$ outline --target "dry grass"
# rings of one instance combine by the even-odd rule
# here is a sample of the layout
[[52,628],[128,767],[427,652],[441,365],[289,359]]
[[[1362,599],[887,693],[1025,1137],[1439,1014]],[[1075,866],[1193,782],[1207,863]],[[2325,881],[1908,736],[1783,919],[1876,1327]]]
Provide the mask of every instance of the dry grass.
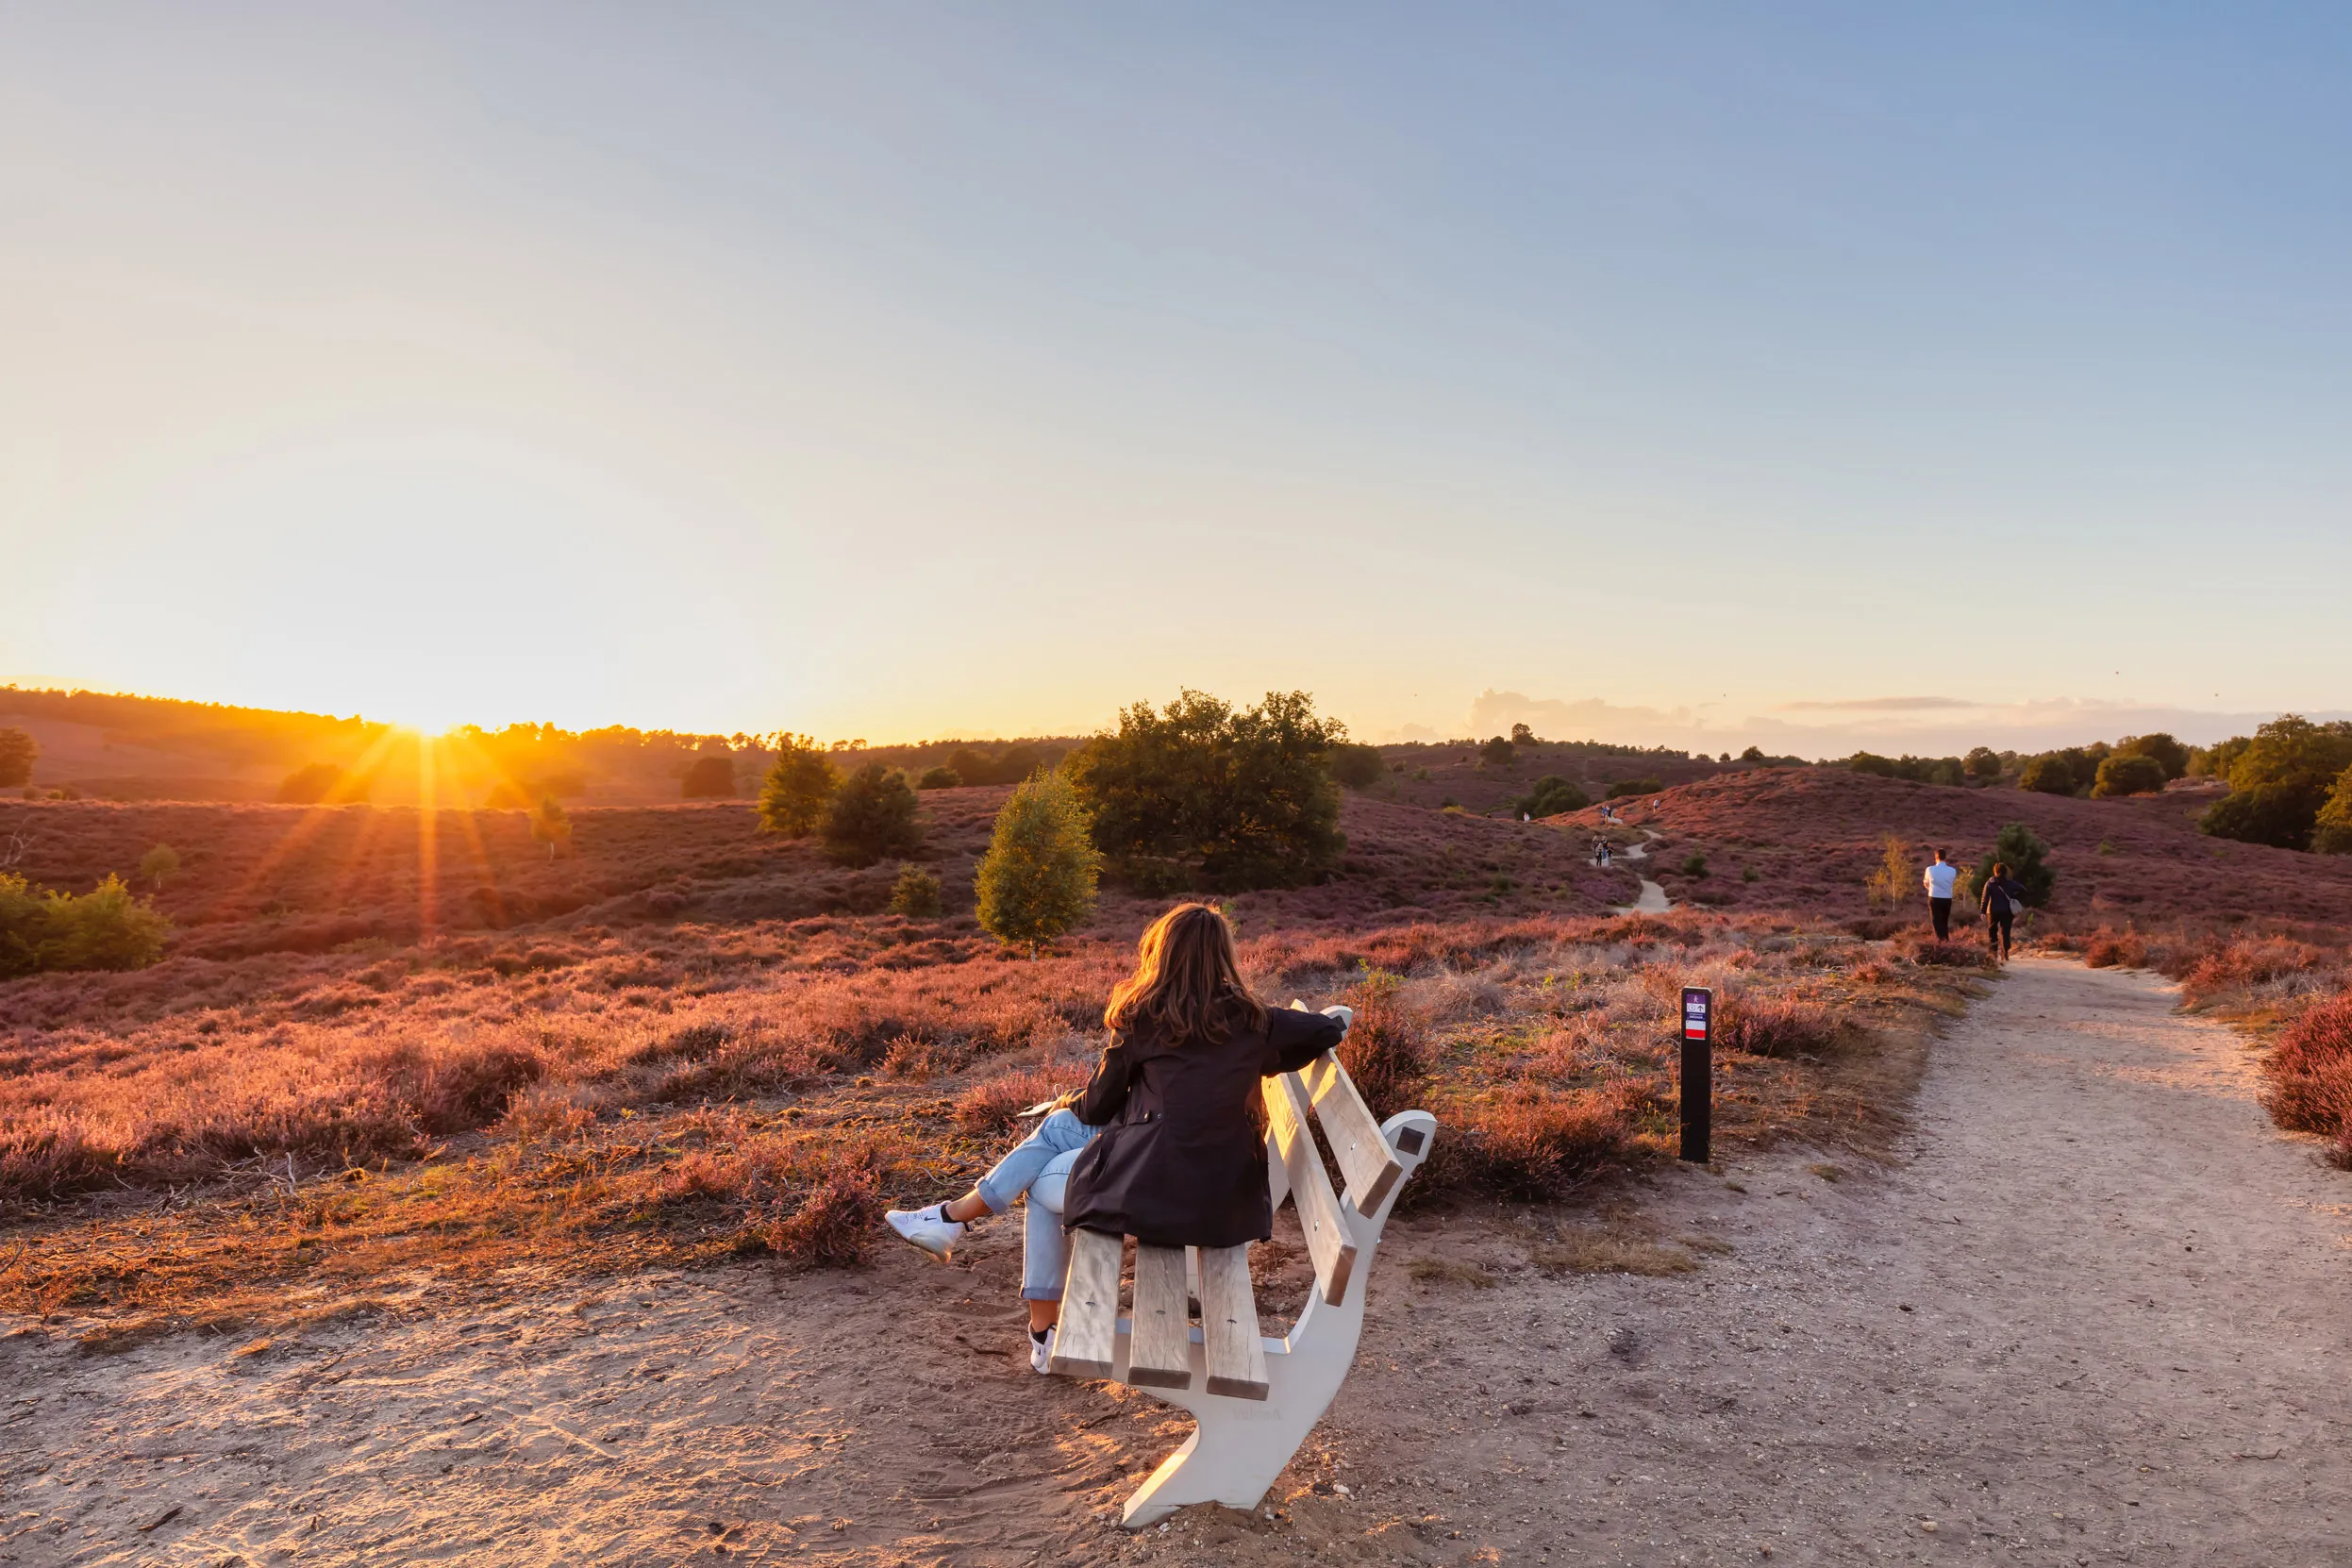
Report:
[[1549,1275],[1590,1274],[1624,1274],[1652,1276],[1664,1276],[1696,1271],[1700,1259],[1687,1247],[1664,1243],[1619,1229],[1592,1226],[1565,1227],[1557,1238],[1529,1245],[1528,1258],[1537,1268]]

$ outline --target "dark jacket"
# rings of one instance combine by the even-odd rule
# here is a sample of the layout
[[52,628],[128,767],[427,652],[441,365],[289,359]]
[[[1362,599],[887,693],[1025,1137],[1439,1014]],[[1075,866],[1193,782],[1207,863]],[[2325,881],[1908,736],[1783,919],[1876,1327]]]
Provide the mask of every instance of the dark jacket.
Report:
[[1338,1043],[1343,1030],[1339,1021],[1320,1013],[1276,1009],[1261,1031],[1241,1025],[1218,1038],[1175,1045],[1151,1034],[1120,1034],[1107,1050],[1075,1113],[1082,1122],[1104,1128],[1079,1156],[1071,1176],[1064,1209],[1064,1226],[1133,1236],[1149,1244],[1223,1247],[1269,1239],[1272,1224],[1263,1121],[1253,1107],[1264,1076],[1297,1070]]
[[2026,892],[2022,884],[2010,877],[1999,876],[1989,879],[1981,890],[1980,902],[1986,912],[1995,917],[2005,914],[2020,914],[2024,911]]

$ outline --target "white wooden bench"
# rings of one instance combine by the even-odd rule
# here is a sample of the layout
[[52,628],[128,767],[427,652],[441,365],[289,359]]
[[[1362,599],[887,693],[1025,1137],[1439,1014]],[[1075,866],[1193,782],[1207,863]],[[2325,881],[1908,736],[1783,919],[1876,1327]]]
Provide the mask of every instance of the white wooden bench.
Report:
[[[1428,1152],[1437,1123],[1428,1112],[1410,1109],[1376,1124],[1343,1069],[1328,1052],[1302,1071],[1266,1080],[1272,1194],[1276,1209],[1293,1201],[1314,1268],[1315,1285],[1286,1338],[1264,1338],[1259,1333],[1246,1245],[1219,1249],[1137,1246],[1130,1312],[1119,1315],[1124,1238],[1076,1230],[1051,1369],[1068,1376],[1121,1380],[1194,1414],[1196,1430],[1127,1500],[1122,1520],[1128,1528],[1146,1526],[1182,1506],[1207,1501],[1254,1510],[1334,1397],[1355,1358],[1373,1256],[1398,1192]],[[1308,1126],[1316,1115],[1346,1187],[1336,1193]],[[1200,1306],[1200,1322],[1193,1322],[1188,1295]]]

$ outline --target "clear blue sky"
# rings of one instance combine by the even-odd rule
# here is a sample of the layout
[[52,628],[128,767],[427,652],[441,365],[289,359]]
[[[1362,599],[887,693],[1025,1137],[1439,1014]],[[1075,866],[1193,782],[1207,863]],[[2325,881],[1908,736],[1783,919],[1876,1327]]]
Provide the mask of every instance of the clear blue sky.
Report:
[[2314,7],[447,6],[207,7],[0,6],[0,676],[438,722],[522,718],[884,737],[1089,728],[1135,697],[1306,687],[1364,734],[1465,730],[1512,706],[1643,732],[1908,738],[1912,723],[2083,731],[2352,705],[2352,9]]

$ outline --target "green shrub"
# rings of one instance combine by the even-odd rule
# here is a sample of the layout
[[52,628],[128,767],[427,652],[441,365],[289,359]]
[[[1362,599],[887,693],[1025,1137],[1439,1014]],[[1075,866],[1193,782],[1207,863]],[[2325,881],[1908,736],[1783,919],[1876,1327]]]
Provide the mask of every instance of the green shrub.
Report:
[[2316,852],[2327,854],[2352,854],[2352,766],[2337,779],[2328,800],[2316,814],[2311,848]]
[[954,768],[946,766],[932,766],[925,771],[917,781],[917,788],[925,791],[958,788],[965,782]]
[[2024,823],[2012,823],[2000,829],[1993,850],[1981,859],[1974,874],[1972,887],[1980,888],[1991,880],[1995,862],[2008,864],[2010,876],[2025,889],[2025,903],[2036,909],[2045,904],[2057,881],[2057,873],[2045,863],[2051,846]]
[[788,838],[804,838],[816,831],[841,781],[837,768],[810,736],[787,733],[779,738],[777,756],[765,779],[757,807],[762,830]]
[[1479,760],[1482,766],[1508,767],[1516,762],[1516,748],[1510,739],[1496,735],[1484,742],[1479,750]]
[[1343,742],[1332,747],[1331,775],[1338,782],[1346,787],[1360,790],[1379,781],[1386,772],[1384,761],[1377,748],[1367,744]]
[[0,872],[0,978],[56,970],[125,970],[142,967],[158,959],[171,927],[169,920],[135,895],[119,877],[109,875],[89,895],[33,889],[24,877]]
[[1345,739],[1343,726],[1316,716],[1306,692],[1268,693],[1260,706],[1244,711],[1189,689],[1160,710],[1144,701],[1122,711],[1117,730],[1096,736],[1070,758],[1064,768],[1092,816],[1094,842],[1127,879],[1188,877],[1223,891],[1299,884],[1335,866],[1346,842],[1337,826],[1342,794],[1329,774],[1329,753]]
[[913,864],[903,868],[893,886],[889,906],[892,912],[911,918],[936,917],[942,909],[942,886],[939,877],[927,869]]
[[2163,764],[2155,757],[2138,753],[2128,753],[2118,750],[2099,764],[2093,792],[2094,797],[2105,798],[2154,793],[2161,791],[2168,778]]
[[2144,757],[2153,759],[2160,766],[2167,780],[2181,778],[2189,771],[2191,750],[2168,732],[2156,732],[2143,736],[2127,737],[2117,744],[2114,755]]
[[681,780],[681,797],[688,799],[721,799],[733,797],[736,786],[734,759],[726,754],[698,757],[688,768]]
[[902,775],[875,761],[864,766],[839,786],[826,805],[818,829],[827,857],[839,863],[861,868],[884,859],[908,857],[921,850],[924,841],[915,794]]
[[2072,796],[2077,790],[2074,765],[2061,754],[2053,753],[2035,757],[2027,763],[2020,776],[2020,787],[2031,792]]
[[2319,812],[2327,802],[2325,794],[2309,787],[2282,784],[2265,784],[2241,791],[2235,790],[2206,810],[2197,823],[2202,833],[2235,841],[2298,850],[2310,848]]
[[1663,786],[1657,777],[1636,779],[1621,780],[1610,786],[1605,798],[1617,799],[1662,792]]
[[1093,911],[1102,857],[1093,842],[1093,819],[1072,781],[1062,774],[1042,772],[1017,787],[995,819],[990,846],[979,862],[976,881],[978,918],[982,927],[1006,944],[1036,948],[1083,923]]
[[1014,743],[993,755],[969,746],[959,746],[950,754],[945,766],[965,785],[1018,784],[1055,759],[1032,745]]
[[38,744],[29,733],[20,728],[0,727],[0,787],[20,787],[30,783],[33,766],[39,752]]
[[1589,795],[1575,783],[1561,776],[1547,775],[1538,779],[1528,793],[1512,802],[1514,812],[1539,819],[1582,809],[1590,804]]
[[1685,876],[1698,879],[1707,877],[1709,874],[1708,862],[1703,853],[1693,851],[1679,863],[1678,870]]
[[1969,776],[1981,779],[1997,779],[2003,772],[2002,758],[1989,747],[1978,746],[1972,749],[1964,758],[1964,765]]

